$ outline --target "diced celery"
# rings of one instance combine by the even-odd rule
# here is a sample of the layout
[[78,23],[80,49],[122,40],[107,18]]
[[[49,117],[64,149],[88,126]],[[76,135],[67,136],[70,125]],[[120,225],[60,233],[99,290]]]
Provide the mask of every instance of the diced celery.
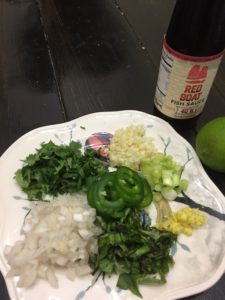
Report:
[[157,178],[161,178],[161,174],[162,172],[161,167],[159,167],[155,166],[152,170],[152,176],[157,179]]
[[162,171],[162,179],[163,185],[168,186],[172,187],[171,186],[173,185],[172,178],[173,173],[172,170],[165,169],[163,170]]
[[172,187],[172,177],[166,176],[168,177],[163,177],[163,185],[167,186]]
[[179,176],[176,172],[174,175],[173,173],[172,180],[172,186],[175,187],[179,186],[180,184],[180,174]]
[[174,158],[170,155],[166,156],[162,153],[158,153],[151,158],[144,158],[141,163],[140,168],[141,173],[146,177],[151,186],[153,191],[160,192],[164,194],[167,199],[173,199],[179,194],[183,191],[187,189],[188,184],[188,180],[181,179],[181,176],[183,168],[172,159]]
[[180,186],[181,191],[185,191],[188,187],[188,181],[185,179],[184,179],[180,180],[179,188]]
[[158,192],[161,192],[162,188],[162,185],[158,184],[157,183],[154,187],[154,190]]
[[173,200],[177,197],[177,192],[173,189],[169,187],[164,187],[162,190],[162,196],[168,200],[172,201]]

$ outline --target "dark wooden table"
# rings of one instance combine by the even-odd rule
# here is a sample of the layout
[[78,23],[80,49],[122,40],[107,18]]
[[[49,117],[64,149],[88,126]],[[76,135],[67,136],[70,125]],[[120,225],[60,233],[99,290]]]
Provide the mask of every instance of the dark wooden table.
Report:
[[[100,111],[111,111],[129,109],[141,110],[153,114],[157,114],[154,108],[153,100],[161,52],[163,37],[169,21],[174,4],[174,0],[138,0],[134,1],[120,0],[38,0],[0,0],[0,155],[4,152],[15,140],[25,133],[40,126],[64,122],[89,113]],[[203,113],[193,122],[182,124],[172,123],[176,130],[194,146],[196,133],[206,122],[216,117],[225,115],[225,60],[223,60]],[[206,300],[213,299],[220,300],[225,299],[225,275],[217,284],[203,293],[186,299]],[[207,173],[225,195],[225,174],[220,174],[206,169]],[[0,300],[5,300],[9,299],[2,277],[0,277]]]

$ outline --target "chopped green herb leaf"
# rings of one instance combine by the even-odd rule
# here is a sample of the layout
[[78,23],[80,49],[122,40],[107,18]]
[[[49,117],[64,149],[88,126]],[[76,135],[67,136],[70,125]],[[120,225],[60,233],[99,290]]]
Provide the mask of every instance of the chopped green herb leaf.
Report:
[[34,154],[30,154],[24,161],[25,165],[20,169],[17,170],[15,174],[15,179],[22,189],[27,195],[29,200],[38,200],[42,199],[47,195],[57,196],[59,194],[69,193],[71,194],[86,189],[86,181],[88,177],[102,175],[107,172],[107,168],[101,161],[97,159],[99,156],[98,152],[92,149],[86,149],[83,155],[81,151],[81,142],[73,141],[68,145],[56,145],[51,141],[47,143],[42,143],[40,148]]
[[117,286],[123,289],[130,289],[136,295],[141,297],[138,286],[140,284],[161,284],[166,282],[166,275],[169,271],[169,267],[173,265],[174,261],[170,253],[170,249],[176,240],[177,236],[166,231],[161,231],[146,222],[147,218],[143,218],[145,212],[129,208],[124,211],[124,217],[116,221],[108,222],[98,215],[95,222],[103,229],[103,233],[98,238],[98,253],[90,255],[89,263],[93,270],[98,270],[109,276],[116,272],[119,276]]

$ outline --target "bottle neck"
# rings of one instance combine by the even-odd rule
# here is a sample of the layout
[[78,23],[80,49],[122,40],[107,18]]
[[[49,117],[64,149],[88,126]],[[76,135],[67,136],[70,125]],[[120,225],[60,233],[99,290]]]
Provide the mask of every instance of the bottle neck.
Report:
[[215,55],[223,51],[225,47],[225,0],[177,0],[166,35],[167,44],[176,51],[187,55],[200,57],[203,56],[210,56]]

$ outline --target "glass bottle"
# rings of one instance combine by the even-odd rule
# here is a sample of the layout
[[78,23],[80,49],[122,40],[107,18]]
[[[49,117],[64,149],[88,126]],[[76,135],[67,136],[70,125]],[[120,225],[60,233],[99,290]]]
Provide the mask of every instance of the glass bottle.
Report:
[[171,118],[178,119],[189,119],[195,117],[200,114],[203,109],[220,63],[224,53],[225,43],[225,0],[177,0],[168,28],[164,41],[154,102],[157,109],[163,114]]

